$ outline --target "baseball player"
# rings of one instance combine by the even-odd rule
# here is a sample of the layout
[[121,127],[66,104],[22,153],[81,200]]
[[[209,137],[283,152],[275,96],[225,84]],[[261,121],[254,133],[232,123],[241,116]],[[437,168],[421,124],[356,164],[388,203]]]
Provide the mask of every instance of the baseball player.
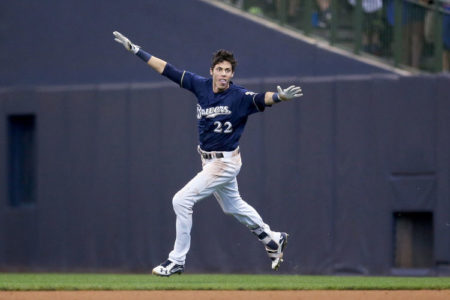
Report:
[[265,107],[284,101],[290,100],[303,95],[300,87],[292,86],[285,89],[277,87],[278,92],[256,93],[234,84],[231,80],[234,76],[236,61],[232,53],[225,50],[219,50],[214,54],[210,70],[211,78],[207,79],[191,72],[179,70],[169,63],[146,52],[120,33],[114,31],[115,41],[122,44],[126,49],[145,61],[154,70],[195,94],[197,98],[197,113],[199,140],[198,150],[202,163],[202,170],[173,196],[173,206],[176,216],[176,237],[173,250],[169,254],[168,259],[153,269],[152,273],[159,276],[170,276],[177,273],[181,274],[184,270],[185,260],[190,247],[193,207],[197,202],[210,195],[214,195],[224,212],[232,215],[240,222],[249,228],[259,239],[263,244],[272,262],[272,269],[277,270],[283,260],[283,252],[287,244],[288,233],[272,231],[255,209],[244,201],[239,194],[236,177],[242,166],[239,145],[239,140],[246,124],[249,115],[255,113],[264,111]]

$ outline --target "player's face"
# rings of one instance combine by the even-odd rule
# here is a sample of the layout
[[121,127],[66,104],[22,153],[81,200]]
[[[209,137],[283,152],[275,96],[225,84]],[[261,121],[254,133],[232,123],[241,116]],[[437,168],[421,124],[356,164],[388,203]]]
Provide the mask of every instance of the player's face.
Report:
[[215,65],[214,68],[210,69],[210,73],[212,76],[213,86],[213,90],[215,93],[222,92],[228,88],[229,86],[230,81],[234,74],[232,70],[232,68],[231,63],[227,61],[223,61]]

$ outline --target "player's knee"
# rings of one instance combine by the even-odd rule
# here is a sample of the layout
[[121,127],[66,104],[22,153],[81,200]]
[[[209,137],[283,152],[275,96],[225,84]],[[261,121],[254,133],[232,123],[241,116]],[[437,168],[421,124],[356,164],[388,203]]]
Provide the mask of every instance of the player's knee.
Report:
[[180,192],[178,192],[173,196],[172,203],[173,207],[175,211],[176,212],[182,208],[182,198]]
[[175,213],[177,214],[185,212],[186,210],[190,210],[192,208],[189,206],[189,202],[188,199],[186,199],[185,195],[180,191],[173,196],[172,203]]

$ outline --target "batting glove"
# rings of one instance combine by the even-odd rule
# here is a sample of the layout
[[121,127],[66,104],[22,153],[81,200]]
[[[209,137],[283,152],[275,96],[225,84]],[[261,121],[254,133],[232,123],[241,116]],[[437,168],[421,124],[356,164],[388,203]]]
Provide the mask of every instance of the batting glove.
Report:
[[116,31],[114,31],[113,34],[115,37],[115,41],[123,45],[127,50],[133,52],[135,55],[139,50],[140,48],[141,47],[134,44],[126,37],[120,33]]
[[279,86],[277,86],[278,94],[278,98],[283,101],[286,101],[291,100],[294,98],[300,97],[303,96],[301,87],[297,87],[293,85],[285,89],[283,89]]

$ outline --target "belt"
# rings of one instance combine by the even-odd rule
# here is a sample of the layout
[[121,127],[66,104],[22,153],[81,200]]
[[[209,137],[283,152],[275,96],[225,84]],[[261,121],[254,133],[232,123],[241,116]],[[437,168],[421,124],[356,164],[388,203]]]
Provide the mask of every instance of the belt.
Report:
[[229,158],[234,156],[240,153],[239,147],[237,147],[234,151],[220,152],[213,151],[209,152],[202,150],[199,145],[198,147],[198,151],[202,158],[204,159],[223,158]]

